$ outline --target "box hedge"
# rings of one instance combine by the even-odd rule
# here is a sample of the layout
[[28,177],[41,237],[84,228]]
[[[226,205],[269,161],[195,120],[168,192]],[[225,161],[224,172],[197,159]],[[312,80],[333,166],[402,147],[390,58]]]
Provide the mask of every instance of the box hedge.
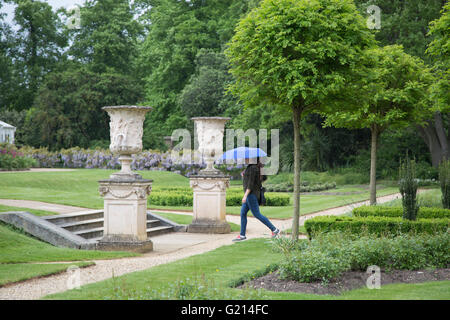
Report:
[[[403,217],[403,207],[394,207],[372,206],[360,206],[362,207],[355,208],[352,212],[354,217]],[[420,207],[418,213],[417,218],[420,219],[448,218],[450,219],[450,209],[437,208],[429,207]]]
[[406,220],[399,217],[382,217],[378,216],[358,217],[323,216],[310,219],[305,222],[305,228],[310,239],[319,233],[334,231],[340,231],[363,235],[368,234],[380,236],[394,236],[400,234],[434,234],[440,232],[445,232],[448,230],[450,219],[419,219],[415,221]]
[[[177,191],[152,191],[149,197],[149,201],[150,205],[165,206],[193,206],[193,196],[192,192],[184,192],[179,190]],[[290,202],[290,196],[283,194],[275,194],[265,193],[266,201],[266,206],[288,206]],[[228,192],[227,190],[226,203],[227,206],[241,206],[242,202],[243,192]]]

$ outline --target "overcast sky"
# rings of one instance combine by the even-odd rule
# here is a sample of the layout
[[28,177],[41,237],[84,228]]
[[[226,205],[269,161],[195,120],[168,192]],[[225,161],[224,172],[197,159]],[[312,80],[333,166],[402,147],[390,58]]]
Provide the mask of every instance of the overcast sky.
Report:
[[[77,4],[82,5],[83,4],[85,0],[42,0],[50,4],[54,9],[55,10],[61,7],[69,8]],[[10,4],[3,4],[3,6],[0,10],[0,12],[8,14],[6,18],[5,16],[5,22],[9,23],[7,24],[12,24],[12,22],[14,15],[14,10],[15,6]]]

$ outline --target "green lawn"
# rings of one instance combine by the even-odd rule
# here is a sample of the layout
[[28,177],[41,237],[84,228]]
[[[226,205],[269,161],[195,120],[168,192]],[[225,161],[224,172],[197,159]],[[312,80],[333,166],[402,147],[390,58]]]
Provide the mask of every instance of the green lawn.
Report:
[[43,216],[54,215],[57,213],[47,211],[31,209],[30,208],[16,207],[1,205],[0,206],[0,212],[19,211],[23,211],[31,213],[37,216]]
[[33,278],[39,277],[46,276],[59,273],[64,272],[71,266],[84,267],[95,265],[93,262],[76,262],[78,263],[60,264],[0,264],[0,286]]
[[[31,172],[3,173],[0,182],[0,199],[16,199],[31,200],[96,209],[103,209],[103,201],[98,192],[98,180],[107,179],[114,170],[84,169],[64,172]],[[329,192],[363,191],[363,194],[339,195],[301,195],[301,214],[306,214],[369,199],[369,191],[363,186],[343,186]],[[153,180],[153,189],[172,187],[180,187],[189,188],[189,179],[178,174],[158,171],[144,171],[140,172],[144,178]],[[262,207],[262,213],[270,218],[291,218],[293,209],[292,205],[284,207]],[[379,196],[398,192],[398,188],[386,187],[378,191]],[[150,208],[159,208],[192,211],[192,207],[163,207],[150,205]],[[227,207],[227,214],[240,215],[240,206]],[[231,186],[237,190],[240,186]]]
[[[148,299],[153,291],[164,292],[173,287],[176,282],[181,280],[203,278],[212,283],[219,293],[226,292],[228,297],[241,299],[245,294],[245,290],[231,288],[230,285],[245,277],[250,278],[259,274],[270,265],[278,263],[283,258],[281,254],[272,251],[270,241],[266,239],[254,239],[239,243],[221,247],[212,251],[167,264],[154,267],[149,269],[128,274],[115,278],[83,286],[78,290],[73,290],[44,297],[48,299],[86,299],[91,300],[100,299]],[[347,292],[340,296],[329,296],[308,294],[271,292],[264,290],[251,297],[265,299],[450,299],[450,293],[448,289],[450,285],[450,281],[443,281],[418,284],[399,284],[384,286],[378,290],[360,289]],[[220,298],[220,296],[212,296],[211,299]]]
[[29,262],[49,262],[72,261],[83,261],[101,259],[110,259],[134,256],[137,256],[138,254],[126,252],[114,252],[83,250],[79,250],[56,247],[28,236],[15,230],[11,227],[7,226],[3,223],[0,223],[0,264],[24,263]]
[[[107,259],[114,259],[135,256],[139,254],[124,252],[88,251],[63,248],[58,248],[29,236],[14,228],[0,222],[0,285],[65,271],[70,265],[85,266],[92,265],[92,262],[74,262],[77,261],[83,261]],[[35,262],[63,262],[75,261],[69,264],[58,263],[56,264],[41,264]]]

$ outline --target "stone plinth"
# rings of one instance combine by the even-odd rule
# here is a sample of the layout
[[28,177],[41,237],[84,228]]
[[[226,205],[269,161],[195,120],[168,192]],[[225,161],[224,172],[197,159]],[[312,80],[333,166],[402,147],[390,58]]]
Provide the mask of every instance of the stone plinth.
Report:
[[193,222],[188,227],[188,232],[195,233],[216,233],[221,234],[231,232],[230,226],[226,221],[226,188],[229,187],[229,176],[221,175],[213,175],[209,176],[205,175],[200,175],[190,177],[190,185],[193,190]]
[[99,191],[104,199],[104,236],[100,241],[98,247],[103,250],[115,250],[145,252],[153,250],[153,244],[147,237],[147,197],[151,191],[152,181],[143,179],[123,180],[125,179],[117,180],[111,179],[99,181],[100,186]]

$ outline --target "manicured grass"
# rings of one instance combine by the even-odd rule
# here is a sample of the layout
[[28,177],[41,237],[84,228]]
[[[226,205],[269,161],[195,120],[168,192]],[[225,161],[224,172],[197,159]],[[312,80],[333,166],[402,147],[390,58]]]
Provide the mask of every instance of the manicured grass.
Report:
[[[154,267],[149,269],[128,274],[115,278],[83,286],[78,290],[73,290],[45,297],[45,299],[85,299],[89,300],[102,299],[136,299],[149,297],[148,293],[154,290],[162,292],[173,286],[175,282],[186,279],[204,278],[213,283],[214,287],[227,292],[229,296],[238,298],[242,297],[242,290],[230,288],[230,285],[245,277],[250,278],[265,269],[271,264],[277,263],[282,259],[281,255],[271,250],[270,242],[265,239],[253,239],[244,242],[222,247],[212,251],[167,264]],[[417,284],[397,284],[384,286],[378,290],[360,289],[347,292],[340,296],[274,292],[262,290],[258,297],[262,299],[408,299],[450,299],[449,289],[450,281],[442,281]]]
[[214,281],[216,287],[225,288],[232,281],[239,278],[246,273],[265,268],[267,265],[278,262],[281,258],[281,254],[272,251],[268,240],[256,239],[221,247],[215,250],[167,264],[161,265],[145,270],[124,275],[115,279],[111,279],[83,286],[78,290],[73,290],[50,296],[47,298],[56,299],[104,299],[113,295],[116,285],[129,288],[133,292],[137,293],[148,289],[155,290],[167,289],[171,283],[175,281],[197,276],[204,276]]
[[[187,225],[191,224],[192,220],[192,216],[179,214],[169,213],[157,212],[158,215],[166,218],[172,221],[182,225]],[[231,228],[231,231],[234,232],[240,231],[240,226],[234,223],[228,222]]]
[[16,231],[0,222],[0,263],[15,263],[38,262],[80,261],[108,259],[136,256],[139,254],[125,252],[115,252],[95,251],[79,250],[55,247],[47,243],[38,240]]
[[[97,209],[103,208],[103,200],[98,192],[98,180],[107,179],[114,170],[84,169],[65,172],[31,172],[3,173],[0,182],[0,199],[18,199],[39,201]],[[369,199],[369,192],[365,187],[347,186],[334,190],[343,192],[354,191],[365,191],[361,194],[341,195],[301,195],[301,214],[306,214]],[[153,189],[173,187],[189,188],[189,179],[178,174],[158,171],[140,171],[144,178],[153,180]],[[262,207],[262,213],[270,218],[286,219],[292,216],[293,206],[283,207]],[[398,192],[398,188],[388,187],[378,190],[377,196],[381,196]],[[192,207],[168,207],[154,206],[150,204],[150,208],[160,208],[192,211]],[[227,207],[227,214],[240,215],[240,206]],[[237,190],[240,186],[233,186]]]
[[65,272],[70,266],[85,267],[90,266],[95,264],[92,262],[80,262],[82,263],[59,264],[0,264],[0,287],[7,284],[44,276]]
[[[435,188],[423,192],[417,195],[417,200],[419,207],[434,207],[443,208],[442,199],[442,194],[441,189],[437,188]],[[394,200],[380,205],[384,206],[396,206],[401,207],[402,205],[402,199],[401,198]]]
[[43,216],[54,215],[57,213],[47,211],[31,209],[30,208],[16,207],[10,206],[0,205],[0,212],[19,211],[23,211],[28,212],[37,216]]
[[[103,209],[103,200],[98,191],[98,181],[108,179],[110,175],[118,170],[79,169],[78,170],[63,172],[30,172],[2,173],[0,184],[0,199],[14,199],[31,200],[96,209]],[[158,171],[144,171],[140,172],[144,179],[153,179],[153,187],[189,187],[189,179],[175,173]]]
[[[361,194],[351,195],[301,195],[300,200],[300,211],[301,215],[312,213],[332,208],[351,204],[357,202],[364,201],[369,199],[369,192],[367,191]],[[285,207],[261,207],[261,213],[270,218],[286,219],[292,217],[293,206],[287,206]],[[380,190],[377,192],[377,196],[383,196],[399,192],[397,188],[388,187]],[[240,207],[227,207],[227,214],[232,214],[239,215],[240,211]]]

